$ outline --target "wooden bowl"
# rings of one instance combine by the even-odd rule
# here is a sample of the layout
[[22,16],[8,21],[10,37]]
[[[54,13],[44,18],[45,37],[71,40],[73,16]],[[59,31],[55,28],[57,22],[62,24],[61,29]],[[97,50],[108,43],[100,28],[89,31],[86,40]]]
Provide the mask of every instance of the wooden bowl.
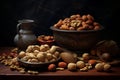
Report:
[[57,62],[61,59],[60,56],[57,60],[49,62],[42,62],[44,63],[36,62],[29,62],[23,61],[19,58],[17,58],[18,62],[21,67],[25,67],[26,69],[39,70],[43,70],[47,69],[48,65],[53,64],[51,63],[57,64]]
[[48,35],[41,35],[37,37],[37,41],[39,45],[49,44],[47,45],[52,46],[55,42],[54,38],[52,37],[54,36]]

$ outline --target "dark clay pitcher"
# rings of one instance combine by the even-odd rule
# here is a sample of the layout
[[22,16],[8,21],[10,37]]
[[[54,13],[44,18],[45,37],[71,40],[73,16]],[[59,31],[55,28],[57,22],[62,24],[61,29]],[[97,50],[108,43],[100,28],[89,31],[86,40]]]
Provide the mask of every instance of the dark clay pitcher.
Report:
[[14,39],[14,41],[17,47],[22,50],[25,50],[29,45],[36,44],[36,37],[32,30],[33,26],[34,28],[33,23],[34,25],[34,20],[31,20],[25,19],[23,20],[18,20],[17,29],[17,33]]

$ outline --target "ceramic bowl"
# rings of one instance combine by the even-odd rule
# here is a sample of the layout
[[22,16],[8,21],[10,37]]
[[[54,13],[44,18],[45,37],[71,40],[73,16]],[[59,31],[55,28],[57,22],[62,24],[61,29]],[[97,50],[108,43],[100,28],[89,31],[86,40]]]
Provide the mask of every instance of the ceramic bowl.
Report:
[[58,45],[64,48],[75,51],[85,51],[85,52],[90,50],[94,45],[102,39],[102,35],[103,33],[104,27],[100,26],[102,27],[98,30],[83,30],[79,31],[75,30],[64,30],[58,29],[53,26],[52,26],[49,28],[53,31],[53,35],[57,45]]

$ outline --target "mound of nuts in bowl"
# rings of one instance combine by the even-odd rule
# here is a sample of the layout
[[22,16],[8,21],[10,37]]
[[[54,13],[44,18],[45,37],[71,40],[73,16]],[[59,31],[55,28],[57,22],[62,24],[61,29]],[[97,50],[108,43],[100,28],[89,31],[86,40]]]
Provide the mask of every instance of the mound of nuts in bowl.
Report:
[[51,35],[41,35],[37,37],[37,40],[38,44],[42,45],[47,44],[50,46],[52,46],[53,45],[55,41],[53,36]]
[[60,59],[60,52],[62,51],[58,46],[54,46],[54,45],[50,47],[49,45],[46,44],[42,45],[38,46],[40,45],[29,45],[26,50],[27,51],[20,51],[18,55],[18,61],[20,65],[21,66],[31,69],[40,69],[41,68],[46,69],[46,67],[50,64],[58,62]]
[[60,19],[55,25],[54,23],[54,27],[62,30],[75,30],[79,31],[84,30],[99,30],[101,27],[99,23],[94,20],[94,17],[89,14],[85,15],[80,16],[82,15],[78,14],[75,14],[77,15],[72,15],[68,18],[62,19],[64,20]]

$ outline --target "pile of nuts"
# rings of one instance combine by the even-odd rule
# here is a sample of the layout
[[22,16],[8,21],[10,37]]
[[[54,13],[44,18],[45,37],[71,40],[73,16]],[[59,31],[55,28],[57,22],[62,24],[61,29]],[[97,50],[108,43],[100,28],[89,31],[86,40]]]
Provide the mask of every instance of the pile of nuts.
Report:
[[[0,57],[0,63],[1,63],[7,66],[10,66],[11,71],[16,70],[23,74],[25,73],[34,74],[39,74],[39,69],[38,71],[34,70],[30,70],[26,69],[25,68],[20,66],[17,60],[18,56],[21,60],[28,62],[33,63],[39,62],[41,63],[53,61],[57,59],[57,58],[62,56],[61,55],[63,52],[66,56],[66,57],[64,55],[64,58],[68,58],[67,57],[67,55],[70,57],[71,53],[69,56],[68,54],[71,52],[68,51],[67,53],[66,51],[60,52],[59,51],[57,46],[52,46],[51,48],[47,45],[40,45],[42,46],[34,45],[32,45],[28,46],[28,47],[25,52],[23,51],[22,50],[19,54],[15,53],[5,54],[4,52]],[[73,57],[73,58],[77,58],[73,61],[74,60],[64,59],[61,60],[63,61],[61,61],[56,64],[52,63],[47,66],[48,71],[56,71],[60,70],[62,71],[66,69],[70,71],[75,71],[86,72],[90,70],[90,69],[94,69],[99,72],[103,71],[105,72],[109,72],[111,69],[111,65],[108,63],[104,61],[94,58],[89,54],[91,53],[83,53],[82,55],[78,55],[74,53],[73,54],[72,53]],[[72,57],[70,58],[72,59]]]
[[85,15],[80,16],[82,15],[79,14],[75,14],[77,15],[72,15],[68,18],[66,18],[63,20],[61,19],[55,24],[54,25],[55,28],[63,30],[75,30],[79,31],[84,30],[97,30],[101,29],[101,25],[97,22],[95,22],[94,17],[89,14]]
[[99,71],[109,72],[111,69],[111,65],[105,62],[101,61],[97,59],[91,58],[89,53],[83,53],[81,57],[80,56],[76,57],[79,59],[75,62],[71,62],[65,61],[63,59],[63,62],[59,62],[58,65],[52,64],[49,65],[48,68],[49,71],[61,70],[68,69],[70,71],[77,71],[86,72],[91,69],[95,68],[97,70],[95,71],[101,72]]
[[47,44],[51,46],[52,44],[53,46],[54,41],[55,41],[53,36],[47,35],[41,35],[37,37],[37,40],[40,45]]
[[59,47],[55,46],[51,46],[51,48],[49,45],[45,44],[43,45],[38,46],[40,45],[29,45],[27,49],[25,50],[27,51],[22,51],[18,54],[18,58],[23,61],[27,62],[36,63],[42,63],[56,61],[59,57],[60,52],[56,49]]

